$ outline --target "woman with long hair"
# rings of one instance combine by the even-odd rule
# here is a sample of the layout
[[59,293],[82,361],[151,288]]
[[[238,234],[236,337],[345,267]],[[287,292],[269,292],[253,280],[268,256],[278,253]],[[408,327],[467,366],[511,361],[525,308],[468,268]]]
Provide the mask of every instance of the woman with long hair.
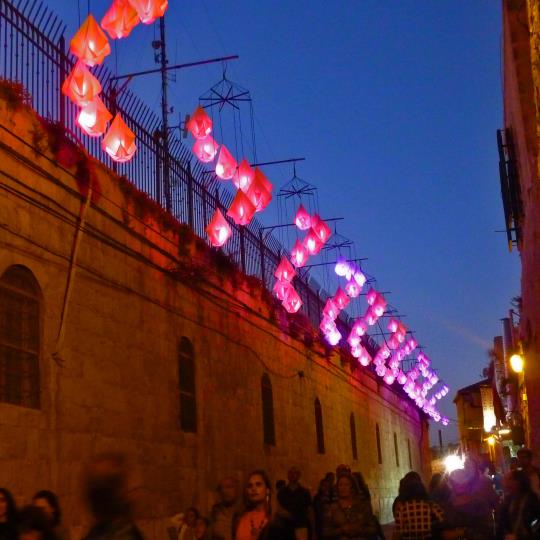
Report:
[[372,538],[377,534],[377,524],[371,509],[371,504],[367,497],[359,495],[357,485],[350,473],[344,473],[339,476],[336,485],[338,501],[332,503],[325,515],[323,530],[323,538],[337,540],[362,540]]
[[33,506],[40,508],[44,513],[55,536],[59,540],[69,540],[69,536],[66,530],[62,527],[61,522],[62,514],[59,502],[58,496],[50,490],[40,490],[33,496],[32,501]]
[[15,540],[17,537],[17,511],[14,499],[10,491],[5,488],[0,488],[0,540]]

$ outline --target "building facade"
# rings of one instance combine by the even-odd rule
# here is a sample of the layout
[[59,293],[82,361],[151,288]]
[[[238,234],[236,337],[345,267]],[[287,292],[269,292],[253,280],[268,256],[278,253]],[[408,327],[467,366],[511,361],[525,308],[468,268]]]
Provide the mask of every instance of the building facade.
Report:
[[412,402],[368,371],[352,365],[337,353],[326,350],[310,326],[303,326],[276,307],[261,283],[241,273],[222,257],[125,181],[91,160],[86,176],[69,149],[42,128],[32,110],[0,101],[0,478],[22,503],[39,489],[49,488],[59,493],[68,525],[77,538],[88,524],[81,500],[81,474],[93,454],[110,449],[126,453],[133,467],[133,491],[140,506],[140,524],[149,539],[164,535],[168,517],[194,504],[206,513],[213,501],[217,480],[231,474],[242,480],[250,469],[265,468],[273,480],[284,477],[291,464],[302,468],[304,483],[315,490],[322,475],[344,461],[365,475],[373,496],[374,507],[382,522],[391,521],[391,506],[401,477],[411,469],[429,475],[428,423]]
[[517,408],[525,411],[526,442],[540,457],[540,358],[540,158],[540,7],[536,0],[527,0],[520,2],[513,0],[503,0],[503,72],[504,128],[498,132],[502,192],[509,246],[516,245],[520,253],[522,266],[521,291],[521,307],[519,331],[519,342],[515,344],[515,352],[522,350],[525,358],[524,385],[519,397],[521,401]]

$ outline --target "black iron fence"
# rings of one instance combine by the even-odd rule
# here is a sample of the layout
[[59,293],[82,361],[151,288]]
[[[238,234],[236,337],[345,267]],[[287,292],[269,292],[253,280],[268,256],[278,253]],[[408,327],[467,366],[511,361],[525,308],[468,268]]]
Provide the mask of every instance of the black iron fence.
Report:
[[[177,139],[170,141],[168,159],[164,160],[160,138],[161,120],[129,89],[116,96],[111,71],[100,65],[95,72],[103,87],[102,99],[109,110],[118,111],[136,135],[138,149],[133,159],[128,164],[116,164],[100,149],[100,140],[85,137],[85,144],[89,153],[129,179],[138,188],[146,193],[164,207],[170,206],[172,214],[181,222],[189,224],[195,233],[204,238],[206,226],[216,208],[226,209],[234,197],[228,192],[218,192],[198,162],[192,163],[191,151]],[[39,0],[0,0],[0,77],[22,83],[31,96],[33,108],[44,118],[60,122],[75,132],[76,107],[61,93],[61,85],[75,63],[68,54],[64,34],[66,28],[58,17]],[[263,235],[261,224],[255,220],[246,228],[230,222],[234,234],[223,249],[246,274],[259,277],[270,290],[274,282],[273,274],[283,248],[273,235]],[[317,328],[326,295],[314,279],[306,275],[295,278],[295,287],[303,302],[302,310]],[[170,180],[170,201],[166,201],[162,184],[164,161],[168,161]],[[344,332],[349,322],[344,314],[338,324]]]

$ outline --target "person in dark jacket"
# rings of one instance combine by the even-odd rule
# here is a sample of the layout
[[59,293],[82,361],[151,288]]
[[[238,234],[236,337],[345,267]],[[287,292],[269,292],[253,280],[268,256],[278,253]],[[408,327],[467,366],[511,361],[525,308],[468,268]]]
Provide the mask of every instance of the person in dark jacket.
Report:
[[47,518],[55,536],[59,540],[69,540],[69,536],[67,531],[61,524],[62,513],[57,495],[51,491],[47,490],[41,490],[36,493],[32,499],[33,505],[41,509],[45,514]]
[[16,540],[17,536],[17,511],[14,499],[11,493],[5,488],[0,488],[0,540]]

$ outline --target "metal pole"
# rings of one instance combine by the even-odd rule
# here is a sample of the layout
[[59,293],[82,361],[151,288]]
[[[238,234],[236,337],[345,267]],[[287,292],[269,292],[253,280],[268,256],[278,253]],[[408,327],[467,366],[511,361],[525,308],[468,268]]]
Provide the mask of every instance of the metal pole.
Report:
[[[61,51],[60,62],[60,88],[62,85],[66,77],[66,68],[65,39],[63,34],[59,41],[59,46]],[[65,121],[66,117],[65,110],[65,100],[66,98],[62,92],[58,92],[60,100],[59,107],[59,118],[61,126],[66,126]]]
[[162,91],[162,133],[163,159],[163,175],[165,196],[166,210],[170,212],[172,207],[171,202],[170,179],[169,154],[168,116],[168,92],[167,69],[166,43],[165,40],[165,17],[160,17],[160,43],[161,53],[160,57],[161,65]]
[[264,286],[266,287],[265,276],[265,264],[264,249],[263,230],[259,228],[259,242],[260,256],[261,262],[260,260],[261,268],[261,279]]

